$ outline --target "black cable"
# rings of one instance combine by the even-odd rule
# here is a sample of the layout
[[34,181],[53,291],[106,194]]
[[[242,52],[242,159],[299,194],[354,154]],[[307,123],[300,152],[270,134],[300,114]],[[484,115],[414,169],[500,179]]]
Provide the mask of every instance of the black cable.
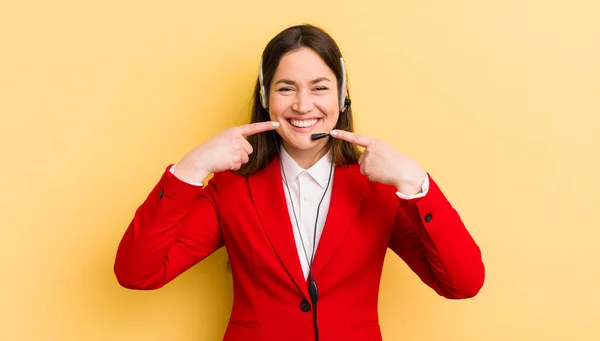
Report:
[[329,188],[333,169],[333,165],[335,161],[335,151],[332,145],[330,146],[331,150],[331,163],[328,182],[324,192],[318,205],[313,234],[313,248],[311,258],[309,261],[299,226],[287,180],[281,159],[281,156],[279,150],[279,145],[275,136],[276,147],[280,162],[280,166],[283,176],[285,185],[287,189],[289,199],[293,214],[296,224],[296,228],[301,239],[302,245],[306,259],[309,265],[308,284],[308,290],[313,308],[313,322],[315,334],[315,341],[319,341],[319,335],[317,313],[317,303],[319,298],[317,285],[313,278],[312,271],[316,242],[316,234],[318,222],[320,207]]

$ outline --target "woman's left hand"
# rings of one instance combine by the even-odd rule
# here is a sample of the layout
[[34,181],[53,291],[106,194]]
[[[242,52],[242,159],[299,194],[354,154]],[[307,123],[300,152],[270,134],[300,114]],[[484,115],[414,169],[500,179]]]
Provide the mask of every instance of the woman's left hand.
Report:
[[358,162],[359,162],[361,173],[367,176],[370,180],[389,185],[394,185],[400,193],[410,196],[416,194],[422,189],[422,185],[427,175],[417,162],[409,157],[397,151],[390,145],[386,142],[343,130],[332,130],[331,136],[357,145],[365,148]]

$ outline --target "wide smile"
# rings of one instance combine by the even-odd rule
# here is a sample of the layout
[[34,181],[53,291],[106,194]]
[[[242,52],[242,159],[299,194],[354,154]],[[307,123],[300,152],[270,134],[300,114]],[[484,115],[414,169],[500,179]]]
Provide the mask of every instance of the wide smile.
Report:
[[295,131],[302,132],[308,132],[312,130],[322,119],[322,118],[300,119],[290,118],[292,119],[286,119],[286,120]]

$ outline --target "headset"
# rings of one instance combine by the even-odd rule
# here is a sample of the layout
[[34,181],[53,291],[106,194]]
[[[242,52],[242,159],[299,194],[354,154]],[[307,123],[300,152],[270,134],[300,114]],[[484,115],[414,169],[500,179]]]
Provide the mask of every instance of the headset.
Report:
[[[312,270],[313,259],[315,253],[316,235],[320,206],[330,186],[333,170],[333,166],[335,158],[334,148],[331,148],[331,163],[327,185],[319,202],[314,226],[313,239],[313,251],[309,260],[303,241],[302,245],[306,259],[309,265],[308,284],[308,288],[309,296],[311,300],[313,308],[313,322],[315,334],[315,341],[319,341],[319,333],[317,319],[317,304],[319,297],[317,285],[313,277]],[[346,90],[347,79],[346,70],[343,58],[340,56],[340,62],[342,69],[342,82],[338,92],[340,97],[339,103],[340,113],[346,115],[347,126],[343,130],[348,129],[350,124],[349,119],[349,112],[351,101]],[[283,177],[284,183],[287,189],[288,195],[299,236],[302,239],[302,234],[300,230],[287,180],[279,152],[279,144],[276,148],[280,161],[280,167]],[[263,75],[263,60],[261,57],[259,74],[260,90],[260,99],[262,107],[268,111],[268,104]],[[329,133],[317,133],[310,136],[313,141],[324,138],[330,135]],[[276,134],[274,130],[271,133]]]

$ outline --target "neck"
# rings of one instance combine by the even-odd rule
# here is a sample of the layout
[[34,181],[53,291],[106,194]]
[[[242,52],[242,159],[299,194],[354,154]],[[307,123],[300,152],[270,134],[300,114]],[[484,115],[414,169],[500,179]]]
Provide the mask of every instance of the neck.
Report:
[[325,155],[329,152],[330,148],[330,144],[326,142],[312,149],[308,150],[300,150],[295,148],[284,142],[283,143],[283,147],[286,151],[296,162],[301,168],[306,169],[310,168],[316,163]]

